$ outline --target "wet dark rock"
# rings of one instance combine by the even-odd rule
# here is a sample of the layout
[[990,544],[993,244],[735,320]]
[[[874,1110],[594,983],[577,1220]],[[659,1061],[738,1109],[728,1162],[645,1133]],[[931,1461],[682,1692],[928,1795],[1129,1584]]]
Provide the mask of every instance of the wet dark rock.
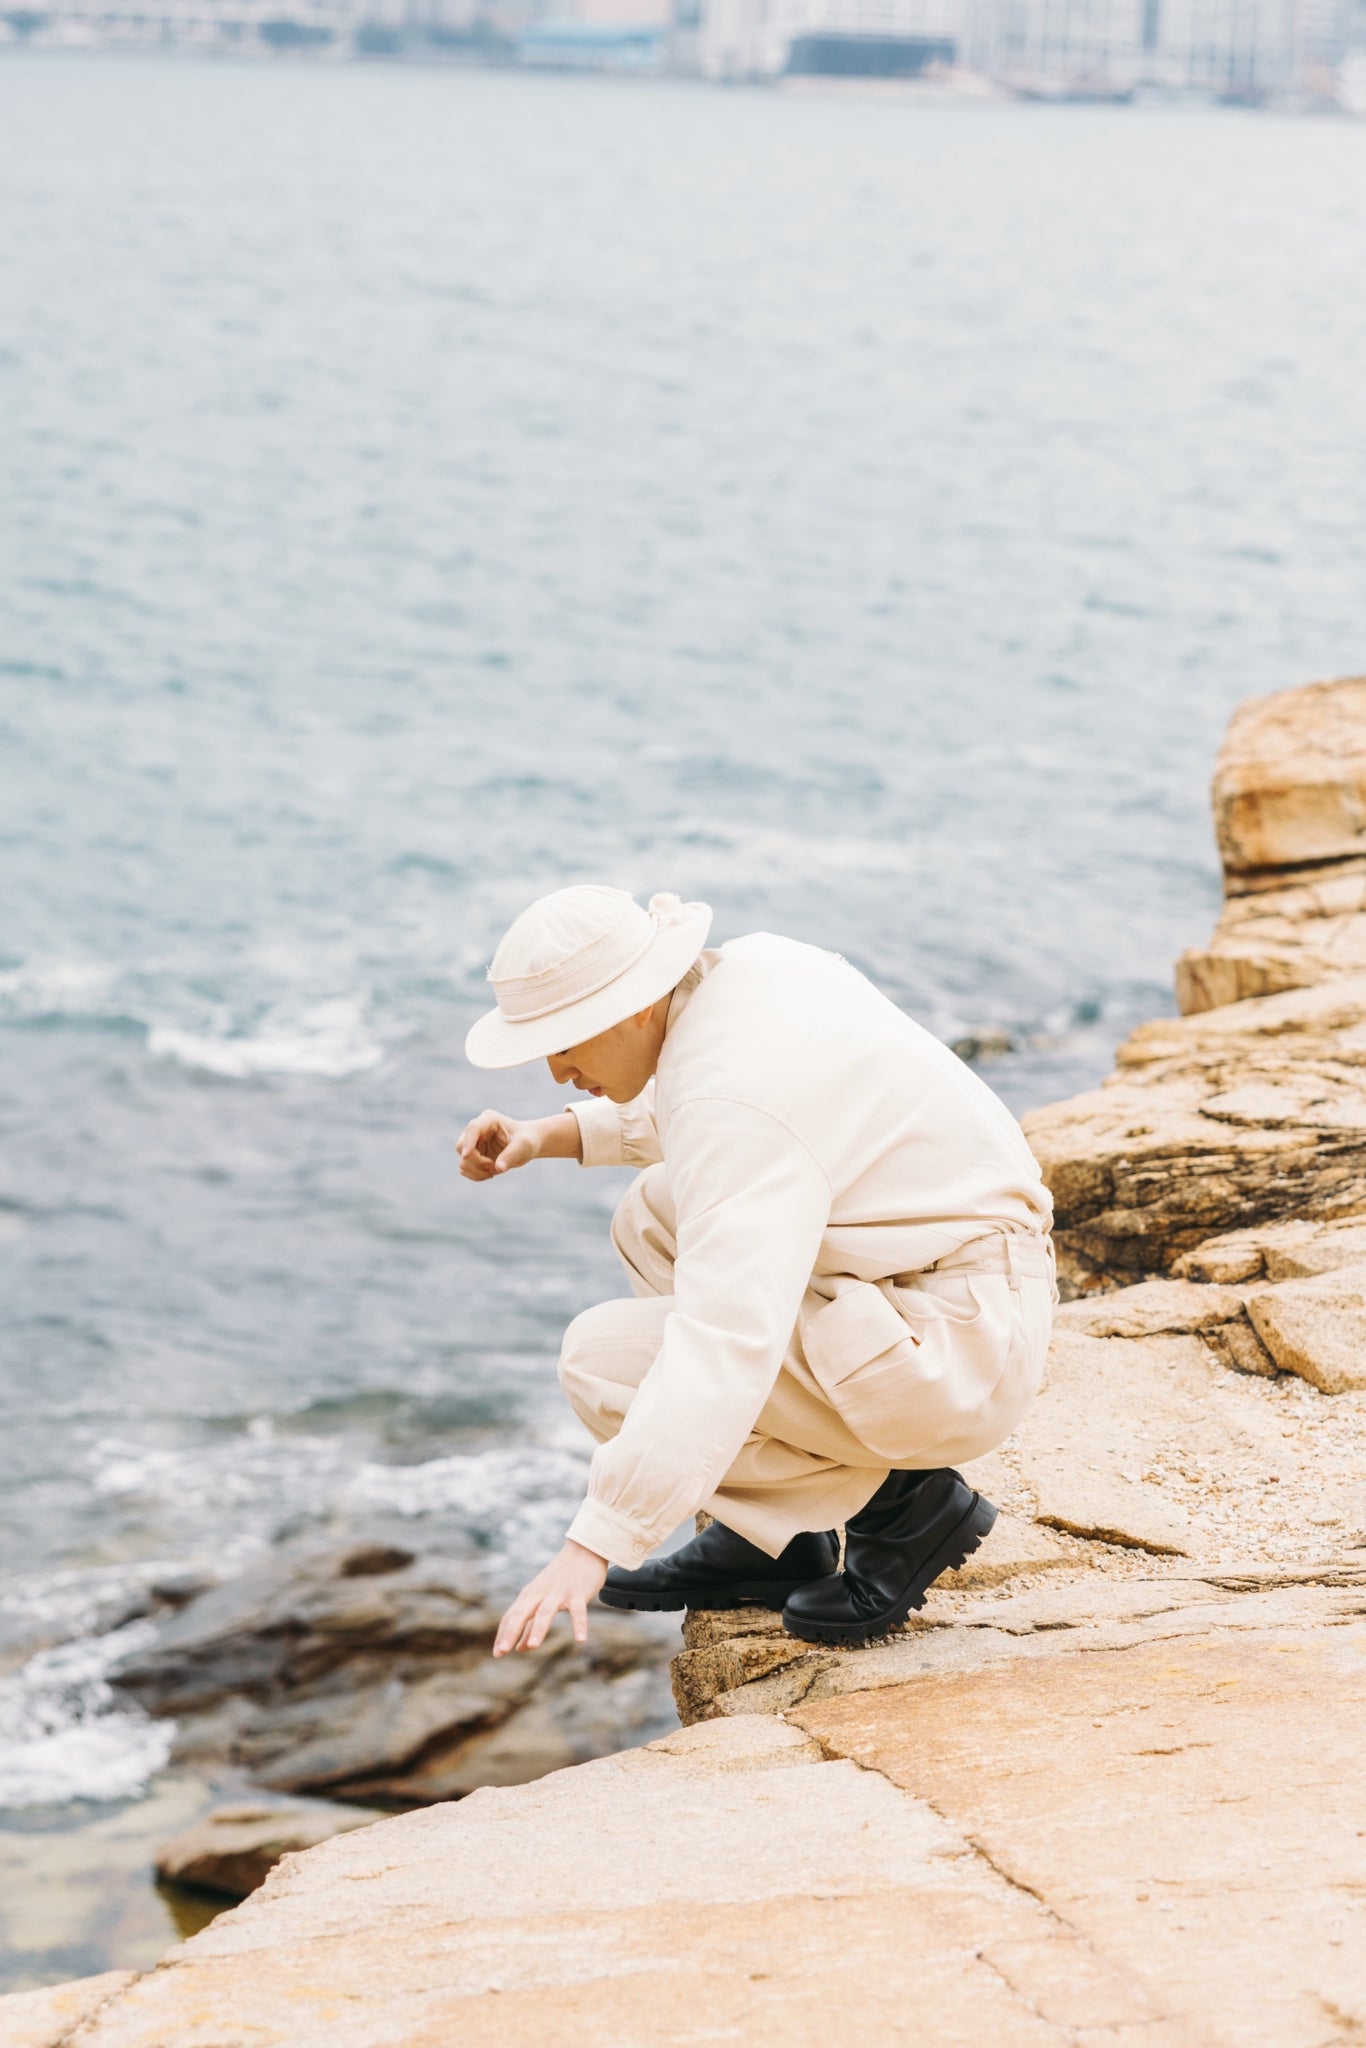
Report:
[[960,1059],[969,1064],[1002,1058],[1015,1050],[1015,1040],[1009,1032],[995,1027],[984,1027],[951,1041],[951,1049]]
[[415,1562],[415,1553],[397,1546],[380,1543],[360,1545],[349,1551],[341,1561],[340,1576],[350,1578],[386,1574],[401,1570]]
[[259,1699],[316,1680],[365,1651],[385,1650],[443,1655],[478,1647],[490,1638],[496,1621],[471,1566],[443,1559],[414,1560],[395,1570],[352,1572],[355,1547],[275,1559],[192,1600],[163,1630],[155,1643],[117,1666],[112,1680],[154,1715],[177,1715],[210,1707],[232,1692]]
[[148,1590],[151,1600],[159,1605],[180,1608],[207,1592],[219,1583],[218,1575],[206,1569],[198,1567],[187,1567],[160,1576],[151,1583]]
[[110,1677],[153,1715],[177,1717],[176,1759],[229,1764],[276,1793],[324,1792],[336,1799],[393,1807],[458,1797],[482,1784],[514,1784],[648,1738],[671,1724],[666,1666],[676,1631],[660,1618],[593,1614],[588,1646],[576,1647],[562,1623],[538,1652],[495,1661],[490,1653],[499,1610],[485,1598],[475,1566],[374,1544],[276,1557],[245,1575],[201,1593],[169,1620],[154,1643],[123,1660]]

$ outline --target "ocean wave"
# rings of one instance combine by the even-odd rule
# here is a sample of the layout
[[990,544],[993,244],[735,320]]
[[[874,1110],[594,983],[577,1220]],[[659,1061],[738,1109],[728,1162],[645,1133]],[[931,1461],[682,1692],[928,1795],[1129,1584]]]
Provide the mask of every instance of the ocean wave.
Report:
[[0,1017],[33,1022],[49,1018],[104,1019],[119,1013],[109,1006],[115,975],[109,967],[92,961],[37,959],[0,972]]
[[0,1807],[29,1807],[81,1800],[108,1801],[136,1797],[169,1759],[176,1724],[150,1721],[140,1710],[120,1699],[108,1682],[107,1672],[124,1656],[149,1644],[157,1633],[154,1623],[138,1620],[102,1636],[84,1637],[40,1651],[0,1684]]
[[380,1508],[405,1516],[457,1512],[475,1524],[495,1524],[510,1511],[554,1498],[558,1504],[582,1493],[589,1465],[588,1456],[550,1449],[508,1447],[442,1458],[415,1465],[361,1464],[347,1487],[348,1500],[355,1506]]
[[396,1466],[368,1463],[358,1467],[347,1489],[347,1504],[354,1509],[386,1512],[404,1517],[453,1517],[488,1547],[488,1562],[495,1578],[527,1570],[542,1562],[562,1543],[565,1529],[583,1495],[589,1468],[588,1454],[529,1446],[501,1448],[432,1460],[420,1465]]
[[0,971],[0,1021],[97,1023],[144,1031],[149,1055],[216,1078],[238,1080],[293,1075],[340,1079],[375,1069],[385,1060],[385,1047],[371,1025],[369,990],[329,996],[307,1004],[278,1003],[249,1024],[236,1020],[226,1004],[187,1003],[185,1007],[200,1014],[171,1021],[164,1014],[176,1002],[150,997],[137,975],[89,960],[37,959]]
[[99,1497],[200,1512],[216,1506],[237,1511],[259,1504],[269,1512],[323,1512],[332,1493],[343,1483],[349,1452],[343,1439],[292,1435],[275,1437],[269,1417],[255,1420],[245,1433],[223,1442],[172,1447],[142,1445],[117,1438],[103,1438],[90,1450],[88,1465],[93,1490]]
[[[693,816],[671,824],[661,841],[659,863],[676,862],[688,888],[712,887],[733,892],[739,887],[786,885],[802,881],[826,881],[832,876],[906,878],[926,866],[925,849],[890,837],[808,834],[775,827],[735,828],[721,819]],[[677,886],[666,878],[652,887]]]
[[375,1069],[385,1059],[384,1049],[368,1028],[363,997],[345,997],[322,1002],[295,1013],[271,1012],[253,1032],[204,1032],[163,1025],[148,1031],[148,1050],[152,1057],[173,1062],[190,1071],[236,1081],[274,1076],[307,1075],[337,1080]]
[[266,1417],[245,1436],[216,1444],[167,1448],[105,1438],[91,1452],[88,1465],[93,1493],[180,1521],[202,1549],[206,1519],[224,1521],[218,1563],[241,1563],[283,1525],[294,1531],[389,1516],[430,1522],[473,1543],[496,1565],[515,1571],[557,1546],[586,1486],[590,1450],[557,1442],[555,1435],[407,1464],[356,1461],[354,1447],[345,1437],[272,1435]]

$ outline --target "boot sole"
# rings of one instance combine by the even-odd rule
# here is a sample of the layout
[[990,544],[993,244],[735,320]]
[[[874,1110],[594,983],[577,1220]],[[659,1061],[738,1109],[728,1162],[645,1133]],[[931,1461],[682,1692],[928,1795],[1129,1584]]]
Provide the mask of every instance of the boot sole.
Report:
[[804,1579],[791,1582],[743,1582],[711,1587],[695,1587],[656,1592],[638,1591],[604,1587],[597,1596],[601,1605],[623,1610],[657,1612],[691,1609],[722,1610],[751,1606],[780,1611],[792,1593],[811,1580]]
[[923,1609],[927,1591],[945,1571],[959,1569],[978,1549],[997,1519],[997,1509],[985,1497],[975,1494],[972,1507],[926,1562],[896,1606],[862,1624],[828,1623],[783,1615],[784,1631],[801,1640],[851,1648],[865,1647],[908,1619],[910,1611]]

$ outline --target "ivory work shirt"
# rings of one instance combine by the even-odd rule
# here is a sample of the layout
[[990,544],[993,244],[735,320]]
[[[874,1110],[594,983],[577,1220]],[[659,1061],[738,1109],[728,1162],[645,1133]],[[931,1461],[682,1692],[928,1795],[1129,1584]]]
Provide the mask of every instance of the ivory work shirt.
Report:
[[571,1524],[570,1537],[610,1559],[638,1561],[713,1493],[751,1431],[782,1367],[805,1293],[835,1274],[870,1281],[919,1271],[996,1226],[1041,1233],[1051,1225],[1051,1201],[1019,1125],[998,1098],[955,1054],[902,1012],[844,959],[810,946],[761,932],[704,953],[674,994],[654,1084],[632,1103],[576,1101],[584,1165],[647,1165],[662,1159],[677,1218],[674,1301],[661,1346],[616,1435],[594,1455],[587,1499]]

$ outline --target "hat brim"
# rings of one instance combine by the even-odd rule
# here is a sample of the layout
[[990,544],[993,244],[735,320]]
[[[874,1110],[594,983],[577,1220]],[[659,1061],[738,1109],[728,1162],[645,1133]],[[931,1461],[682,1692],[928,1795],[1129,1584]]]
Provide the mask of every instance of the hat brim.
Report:
[[695,961],[705,944],[713,914],[708,906],[698,904],[681,922],[661,928],[646,953],[616,980],[594,994],[535,1019],[512,1021],[496,1008],[478,1018],[465,1039],[465,1054],[472,1064],[485,1070],[510,1068],[559,1053],[592,1038],[656,1002],[671,991]]

